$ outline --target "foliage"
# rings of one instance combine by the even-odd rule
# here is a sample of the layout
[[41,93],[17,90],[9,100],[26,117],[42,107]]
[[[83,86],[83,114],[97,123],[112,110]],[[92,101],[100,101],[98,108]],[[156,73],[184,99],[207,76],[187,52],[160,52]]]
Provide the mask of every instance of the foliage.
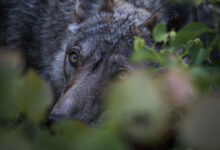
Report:
[[[34,72],[30,70],[23,76],[17,66],[18,62],[13,62],[17,56],[8,56],[3,59],[6,54],[2,54],[0,65],[0,94],[1,98],[0,113],[0,146],[1,150],[12,150],[16,149],[29,150],[58,150],[62,149],[69,150],[105,150],[123,150],[139,148],[137,145],[145,146],[150,149],[162,149],[170,148],[168,144],[170,140],[174,142],[172,149],[176,150],[189,149],[220,149],[219,138],[220,140],[220,120],[218,116],[220,112],[219,93],[220,89],[220,64],[219,60],[213,60],[211,55],[214,51],[220,53],[220,38],[218,26],[218,21],[214,29],[209,28],[203,23],[194,22],[187,25],[177,32],[173,30],[167,31],[165,24],[159,24],[154,28],[153,37],[155,42],[152,47],[147,46],[144,40],[136,36],[134,46],[135,51],[130,59],[133,63],[138,64],[146,61],[151,64],[147,70],[138,71],[130,76],[119,84],[114,84],[109,87],[112,93],[106,100],[107,111],[104,113],[106,118],[102,123],[97,126],[92,128],[75,121],[66,121],[57,123],[47,128],[44,124],[45,117],[52,98],[47,86]],[[197,7],[201,4],[202,0],[195,0]],[[205,35],[206,39],[203,42],[199,36]],[[214,5],[218,0],[209,1]],[[178,140],[173,141],[173,136]],[[159,44],[160,49],[157,48]]]

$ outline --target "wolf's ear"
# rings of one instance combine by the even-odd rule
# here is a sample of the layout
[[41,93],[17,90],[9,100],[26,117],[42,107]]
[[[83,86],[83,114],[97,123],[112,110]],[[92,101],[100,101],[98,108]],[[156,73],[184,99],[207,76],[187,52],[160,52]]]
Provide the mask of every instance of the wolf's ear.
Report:
[[76,19],[76,20],[78,23],[81,22],[86,19],[92,16],[96,13],[97,5],[97,0],[76,0],[74,15]]
[[168,30],[171,30],[173,28],[177,30],[181,28],[184,25],[190,20],[191,9],[192,9],[190,5],[188,4],[173,4],[165,3],[165,4],[155,11],[150,18],[147,19],[143,25],[147,27],[151,32],[158,23],[163,23],[167,26]]
[[154,12],[152,16],[147,19],[143,25],[147,27],[150,31],[153,31],[154,27],[160,22],[160,17],[162,13],[163,13],[165,8],[163,7],[159,8],[155,13]]
[[115,4],[115,0],[101,0],[100,3],[99,12],[103,11],[108,12],[112,12],[114,8]]

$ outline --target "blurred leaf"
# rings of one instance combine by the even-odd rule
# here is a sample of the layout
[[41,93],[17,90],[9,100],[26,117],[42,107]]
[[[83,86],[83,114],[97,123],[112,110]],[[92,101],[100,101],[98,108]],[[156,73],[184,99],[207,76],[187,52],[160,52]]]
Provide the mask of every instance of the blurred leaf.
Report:
[[52,135],[46,132],[39,132],[37,137],[38,145],[39,145],[44,149],[58,150],[62,149],[69,150],[75,149],[75,146],[78,141],[80,141],[80,137],[85,135],[85,136],[90,134],[93,130],[80,123],[73,121],[64,121],[53,125],[51,128]]
[[196,96],[195,88],[194,86],[191,78],[187,72],[178,68],[169,68],[165,74],[164,74],[159,83],[163,87],[164,95],[167,99],[168,100],[166,101],[171,103],[171,106],[178,107],[182,106],[191,105],[192,104],[194,99]]
[[[52,130],[56,131],[56,134],[59,134],[67,136],[75,136],[77,138],[78,135],[91,132],[92,130],[86,126],[79,122],[73,121],[62,121],[64,122],[60,122],[56,124],[55,123],[52,127]],[[73,134],[74,133],[76,134]]]
[[30,121],[34,123],[38,123],[44,119],[46,112],[46,111],[48,107],[51,103],[51,96],[49,88],[33,71],[29,71],[24,78],[18,81],[17,84],[19,88],[18,90],[19,92],[19,108],[23,114],[25,114]]
[[197,39],[193,40],[193,41],[189,51],[189,54],[193,65],[197,65],[197,66],[199,65],[207,59],[208,54],[208,50],[207,50],[203,48],[203,44],[200,39]]
[[172,30],[173,31],[170,31],[169,35],[171,39],[171,41],[175,40],[177,32],[176,34],[176,32]]
[[203,1],[204,0],[194,0],[196,1],[195,4],[196,2],[196,7],[200,6]]
[[220,106],[219,95],[214,95],[210,97],[207,97],[207,100],[206,100],[197,106],[193,110],[188,118],[187,118],[182,131],[182,136],[185,142],[189,143],[188,144],[196,149],[203,149],[218,150],[220,149],[220,145],[219,141],[220,137],[220,120],[219,116],[220,110]]
[[168,36],[167,31],[166,25],[161,23],[162,24],[159,24],[154,28],[153,33],[153,37],[156,42],[161,42],[165,41]]
[[195,61],[195,65],[200,65],[207,57],[208,52],[204,49],[202,48],[198,50],[200,51],[199,52],[197,57]]
[[1,150],[32,150],[34,149],[30,147],[30,145],[26,139],[16,132],[7,132],[9,133],[0,136],[0,146]]
[[134,63],[138,64],[143,63],[149,62],[158,63],[156,64],[160,65],[164,64],[166,60],[164,59],[167,59],[163,55],[167,53],[162,54],[164,53],[158,53],[152,48],[146,45],[144,45],[141,49],[133,53],[130,57],[131,62]]
[[78,140],[75,144],[74,148],[76,149],[83,150],[128,150],[130,149],[126,146],[124,144],[116,135],[111,132],[100,130],[102,131],[98,131],[92,134],[87,134],[83,136],[78,138]]
[[205,24],[201,23],[191,23],[185,26],[179,31],[177,32],[176,39],[173,41],[171,41],[171,49],[174,50],[178,49],[179,48],[185,43],[190,40],[192,40],[197,37],[201,35],[206,32],[210,31],[210,30]]
[[42,135],[38,137],[42,146],[43,144],[43,148],[57,150],[63,149],[68,150],[73,150],[77,149],[81,150],[113,150],[124,150],[129,148],[125,147],[125,146],[116,135],[111,132],[109,132],[106,130],[97,130],[89,128],[79,123],[71,121],[67,121],[56,124],[52,127],[55,132],[56,136],[52,137],[49,137],[45,134],[40,134]]
[[148,54],[146,51],[141,50],[139,51],[138,51],[132,54],[134,55],[131,56],[131,60],[133,63],[137,63],[146,62],[144,61],[149,60],[148,57],[149,59]]
[[18,114],[17,104],[18,106],[17,93],[17,88],[14,83],[17,81],[18,77],[18,72],[17,72],[12,69],[10,69],[10,65],[8,64],[3,64],[0,62],[0,100],[1,103],[0,108],[0,119],[7,120],[15,119],[17,112]]
[[167,116],[166,111],[166,107],[160,96],[159,92],[150,79],[145,74],[139,73],[120,84],[112,87],[112,93],[108,99],[109,112],[110,117],[108,122],[111,128],[115,128],[116,132],[119,127],[122,133],[123,130],[127,134],[128,134],[130,138],[142,141],[153,140],[159,137],[159,135],[163,134],[166,127],[166,120]]
[[218,87],[219,90],[220,86],[220,72],[219,68],[215,69],[216,68],[209,68],[204,69],[205,67],[204,68],[200,67],[194,67],[190,69],[189,72],[193,78],[194,84],[197,88],[197,91],[200,91],[201,94],[205,94],[209,92],[210,92],[210,90],[216,89]]
[[133,37],[135,38],[134,45],[134,50],[137,51],[143,50],[144,46],[145,48],[145,43],[144,39],[141,38],[137,36]]

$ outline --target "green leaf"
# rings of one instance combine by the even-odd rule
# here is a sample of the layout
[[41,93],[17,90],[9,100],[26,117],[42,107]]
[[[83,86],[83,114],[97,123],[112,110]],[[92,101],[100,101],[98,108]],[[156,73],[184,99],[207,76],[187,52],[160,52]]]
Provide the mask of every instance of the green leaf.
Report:
[[73,149],[80,150],[129,150],[127,146],[125,146],[121,139],[116,136],[113,132],[105,131],[102,130],[102,131],[95,132],[91,134],[87,134],[83,136],[79,137],[73,148]]
[[175,40],[176,36],[176,33],[173,29],[172,31],[170,31],[169,35],[171,40],[173,40],[171,41]]
[[25,77],[21,80],[18,82],[19,88],[19,105],[20,111],[26,115],[29,121],[33,122],[34,123],[38,123],[43,120],[46,113],[46,111],[48,107],[51,103],[51,96],[49,88],[33,71],[29,71]]
[[18,94],[18,88],[15,84],[19,78],[20,77],[21,79],[21,73],[23,61],[22,63],[22,59],[23,60],[20,54],[15,52],[16,53],[8,52],[7,50],[5,51],[1,51],[2,49],[0,48],[0,104],[0,121],[12,121],[16,119],[18,115],[18,105],[19,101],[17,100]]
[[171,42],[171,50],[174,51],[172,50],[177,50],[179,48],[183,46],[183,44],[190,40],[192,40],[206,32],[210,31],[210,30],[205,24],[201,23],[193,23],[189,24],[182,28],[177,34],[175,40]]
[[192,41],[190,41],[187,43],[188,47],[188,54],[189,54],[193,65],[199,65],[206,59],[207,53],[203,47],[203,44],[201,40],[200,39],[196,39]]
[[168,36],[167,31],[166,25],[161,23],[162,24],[159,24],[154,28],[153,33],[153,37],[156,42],[162,42],[166,40]]
[[135,38],[134,45],[134,49],[135,51],[139,51],[143,49],[145,45],[145,43],[144,39],[141,38],[137,36],[133,37]]
[[0,63],[0,101],[0,120],[8,120],[15,119],[16,113],[17,112],[18,112],[17,106],[18,108],[17,93],[17,88],[14,83],[17,81],[18,77],[18,73],[13,71],[12,69],[9,69],[9,66],[5,64],[4,65]]
[[208,54],[206,50],[202,48],[201,48],[198,53],[197,59],[195,61],[195,65],[199,65],[207,58],[207,54]]
[[126,80],[113,86],[111,90],[112,94],[109,96],[107,101],[108,103],[110,113],[108,114],[110,115],[108,124],[111,128],[115,128],[120,127],[126,135],[128,135],[132,138],[140,140],[152,140],[159,137],[163,132],[163,130],[166,125],[166,106],[158,90],[152,80],[144,73],[139,72],[132,76]]
[[196,2],[196,7],[200,6],[203,1],[204,0],[196,0],[195,4]]
[[133,63],[140,63],[144,62],[149,59],[149,55],[146,51],[140,50],[142,51],[138,51],[134,53],[133,54],[131,57],[132,64]]
[[8,132],[0,136],[0,144],[1,150],[34,150],[34,149],[28,141],[17,131],[8,131]]

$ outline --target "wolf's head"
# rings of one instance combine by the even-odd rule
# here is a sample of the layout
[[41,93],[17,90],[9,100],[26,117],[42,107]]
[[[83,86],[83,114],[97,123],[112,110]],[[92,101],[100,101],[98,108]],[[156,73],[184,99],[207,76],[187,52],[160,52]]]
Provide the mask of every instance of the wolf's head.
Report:
[[70,37],[65,46],[65,53],[63,65],[63,74],[65,77],[65,83],[62,96],[55,105],[50,115],[51,119],[56,120],[72,118],[82,121],[88,124],[95,121],[101,112],[102,101],[101,96],[105,91],[106,85],[114,78],[124,79],[136,66],[135,66],[129,62],[128,58],[131,54],[133,50],[133,46],[134,36],[143,37],[148,45],[153,44],[151,32],[153,25],[157,23],[157,15],[154,16],[145,9],[138,8],[131,4],[123,1],[105,0],[96,3],[92,3],[88,0],[77,0],[75,7],[75,22],[69,25],[69,35]]

